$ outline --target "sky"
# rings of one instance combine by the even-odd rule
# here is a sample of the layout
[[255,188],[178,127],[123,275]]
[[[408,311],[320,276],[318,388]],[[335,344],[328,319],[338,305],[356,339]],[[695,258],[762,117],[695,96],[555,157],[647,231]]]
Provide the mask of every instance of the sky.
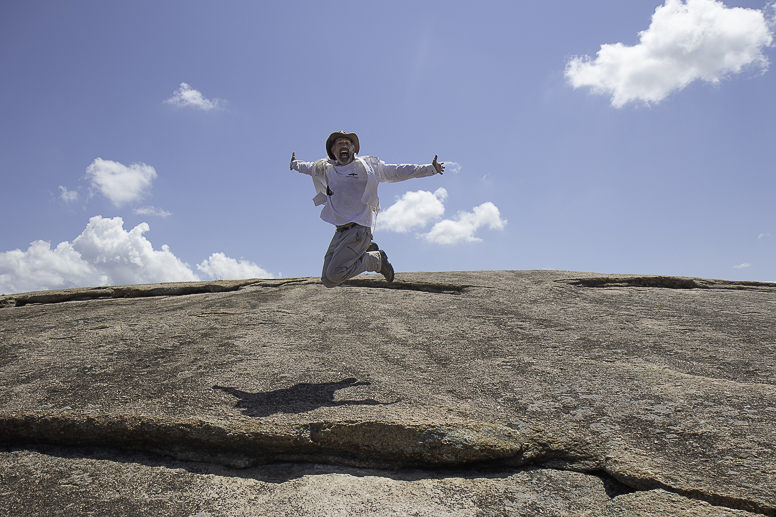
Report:
[[430,164],[435,154],[446,166],[445,174],[379,186],[382,208],[374,237],[401,276],[401,272],[546,269],[617,274],[667,275],[776,282],[776,72],[773,68],[776,7],[766,0],[705,0],[393,1],[287,2],[4,0],[0,4],[0,178],[0,293],[89,286],[215,279],[317,277],[334,228],[320,219],[311,177],[289,170],[290,154],[309,162],[324,157],[327,135],[342,130],[359,134],[362,155],[378,156],[387,163]]

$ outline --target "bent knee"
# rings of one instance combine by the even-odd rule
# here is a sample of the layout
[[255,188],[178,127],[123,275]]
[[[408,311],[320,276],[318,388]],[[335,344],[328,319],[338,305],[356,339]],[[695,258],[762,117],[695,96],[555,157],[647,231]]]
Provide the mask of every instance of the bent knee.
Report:
[[341,282],[342,281],[339,282],[333,281],[326,276],[322,276],[324,277],[321,277],[321,281],[324,286],[328,288],[332,288],[338,286]]
[[352,272],[348,268],[342,267],[329,267],[323,274],[321,278],[322,283],[327,287],[336,287],[353,276]]

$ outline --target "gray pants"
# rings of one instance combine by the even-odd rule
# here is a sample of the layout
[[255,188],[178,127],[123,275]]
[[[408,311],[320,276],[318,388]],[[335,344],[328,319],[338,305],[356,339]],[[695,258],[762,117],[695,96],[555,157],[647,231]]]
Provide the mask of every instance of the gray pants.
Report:
[[348,279],[367,271],[376,272],[380,271],[381,261],[379,252],[366,252],[372,240],[370,228],[358,225],[354,226],[345,230],[336,230],[325,256],[321,280],[324,286],[331,288],[336,286]]

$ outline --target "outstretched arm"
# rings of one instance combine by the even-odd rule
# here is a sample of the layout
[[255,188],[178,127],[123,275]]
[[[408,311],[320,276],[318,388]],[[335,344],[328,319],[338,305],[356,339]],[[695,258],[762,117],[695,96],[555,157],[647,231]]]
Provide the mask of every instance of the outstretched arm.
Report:
[[380,182],[394,182],[403,181],[412,178],[428,177],[438,173],[442,174],[444,170],[444,166],[442,162],[437,161],[438,156],[435,156],[433,163],[421,165],[413,164],[387,164],[375,157],[366,157],[365,159],[369,160],[377,175]]
[[439,162],[437,161],[438,155],[435,155],[434,159],[432,163],[436,172],[437,173],[441,175],[442,173],[443,175],[444,167],[444,162]]
[[315,162],[304,162],[306,161],[296,159],[295,152],[292,152],[291,160],[290,165],[290,170],[294,170],[301,173],[309,175],[314,175]]

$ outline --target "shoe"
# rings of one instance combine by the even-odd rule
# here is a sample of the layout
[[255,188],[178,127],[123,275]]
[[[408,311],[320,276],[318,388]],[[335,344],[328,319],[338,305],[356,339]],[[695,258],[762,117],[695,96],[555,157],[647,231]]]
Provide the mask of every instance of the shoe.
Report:
[[372,241],[368,247],[366,251],[369,252],[379,251],[379,248],[377,243],[373,241]]
[[381,267],[379,273],[381,273],[389,284],[393,282],[395,274],[393,267],[388,260],[387,255],[384,250],[379,250],[381,258]]

